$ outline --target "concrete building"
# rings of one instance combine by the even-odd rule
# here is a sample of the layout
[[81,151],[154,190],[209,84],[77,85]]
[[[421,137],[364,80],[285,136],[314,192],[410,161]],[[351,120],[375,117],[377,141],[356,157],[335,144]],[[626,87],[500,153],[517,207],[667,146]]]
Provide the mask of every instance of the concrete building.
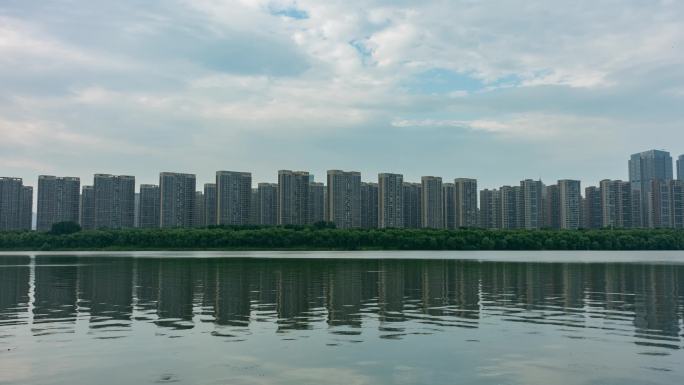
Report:
[[195,191],[195,207],[193,217],[194,223],[193,227],[202,227],[206,226],[206,222],[204,204],[204,195],[202,191]]
[[94,189],[94,197],[95,213],[94,218],[95,228],[108,228],[112,229],[125,228],[132,228],[134,225],[134,207],[135,185],[135,177],[122,175],[118,176],[107,174],[95,174],[93,187]]
[[500,222],[499,224],[501,204],[500,191],[496,189],[485,189],[480,191],[480,209],[479,213],[480,217],[479,226],[486,229],[496,229],[501,228]]
[[670,209],[672,218],[671,223],[673,228],[680,229],[684,229],[684,179],[669,182],[670,184],[670,192],[672,208]]
[[94,186],[82,186],[82,190],[80,198],[80,205],[79,222],[83,230],[91,230],[96,228],[95,221],[95,199]]
[[522,228],[529,229],[537,229],[541,228],[542,222],[542,205],[543,185],[541,181],[536,181],[529,179],[520,182],[520,186],[522,195]]
[[361,228],[361,173],[353,171],[348,172],[340,170],[327,170],[327,221],[335,223],[337,228]]
[[403,222],[405,228],[420,228],[422,219],[421,211],[422,199],[422,187],[421,183],[403,182]]
[[477,180],[468,178],[458,178],[454,180],[455,190],[455,228],[470,227],[477,227],[478,223],[478,195]]
[[456,206],[457,202],[456,193],[456,188],[455,184],[449,183],[444,183],[442,187],[443,209],[443,220],[444,228],[449,229],[456,229]]
[[519,186],[502,186],[500,189],[500,201],[501,207],[499,211],[500,218],[498,221],[502,229],[517,229],[523,227],[522,192],[522,188]]
[[160,227],[165,228],[189,228],[195,225],[195,220],[196,178],[194,174],[167,172],[162,172],[160,175],[159,185],[160,191]]
[[278,170],[278,224],[283,225],[307,225],[311,219],[309,212],[309,190],[311,181],[309,172],[302,171]]
[[558,183],[560,210],[560,229],[569,230],[579,229],[581,225],[580,219],[581,215],[581,182],[578,180],[559,180]]
[[217,225],[245,225],[249,224],[250,220],[252,193],[252,177],[250,172],[219,171],[216,174],[216,190],[217,196],[216,200],[217,220]]
[[71,222],[78,223],[80,210],[80,179],[76,177],[60,177],[45,175],[39,175],[38,180],[37,217],[37,231],[49,231],[53,224],[60,222]]
[[378,201],[379,191],[377,183],[369,183],[363,182],[360,189],[361,195],[361,228],[369,229],[378,227],[378,214],[379,208]]
[[259,183],[257,188],[258,192],[258,224],[263,225],[278,225],[278,185],[273,183]]
[[139,190],[140,203],[139,204],[139,213],[138,226],[141,228],[160,228],[160,191],[159,186],[151,184],[141,184]]
[[672,207],[671,184],[672,180],[666,181],[658,179],[651,179],[650,184],[648,202],[647,206],[649,211],[646,217],[649,219],[648,226],[650,228],[672,228]]
[[310,182],[309,187],[309,217],[308,223],[312,224],[319,222],[326,221],[328,209],[326,209],[327,199],[326,187],[323,183],[315,182]]
[[217,225],[217,220],[216,201],[217,197],[216,184],[214,183],[205,183],[203,187],[204,213],[205,226],[213,226]]
[[649,227],[655,223],[654,218],[649,218],[649,214],[655,213],[654,209],[648,206],[652,201],[650,198],[652,180],[657,180],[667,182],[673,179],[672,160],[669,152],[656,150],[651,150],[640,153],[633,154],[628,162],[629,168],[629,180],[631,185],[631,189],[639,192],[640,198],[640,216],[639,220],[633,220],[633,227]]
[[378,224],[379,228],[400,228],[404,227],[404,199],[403,175],[399,174],[385,173],[378,174]]
[[22,178],[4,177],[0,177],[0,231],[31,230],[32,214],[33,188],[28,186],[24,186]]
[[593,186],[585,188],[585,198],[583,202],[583,228],[590,229],[597,229],[603,227],[601,203],[601,193],[600,188]]
[[635,206],[639,207],[639,201],[633,199],[633,193],[638,191],[632,189],[632,184],[629,182],[624,182],[620,180],[602,180],[600,183],[602,218],[603,227],[618,228],[629,228],[633,227],[632,220],[632,215]]
[[250,212],[249,225],[258,225],[259,221],[258,217],[259,209],[258,188],[252,188],[250,206]]
[[684,155],[680,155],[677,160],[676,165],[677,163],[677,180],[684,181]]
[[442,178],[433,176],[423,176],[421,179],[421,226],[424,228],[431,228],[440,229],[444,227],[443,218]]
[[543,223],[541,227],[553,229],[561,229],[561,217],[560,212],[561,210],[560,193],[559,185],[550,185],[544,187],[544,191],[542,199],[543,211]]

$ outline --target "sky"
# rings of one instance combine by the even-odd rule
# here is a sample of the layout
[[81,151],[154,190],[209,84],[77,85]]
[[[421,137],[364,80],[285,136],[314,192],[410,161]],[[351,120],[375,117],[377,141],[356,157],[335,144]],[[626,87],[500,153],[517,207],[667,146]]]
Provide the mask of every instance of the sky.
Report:
[[138,183],[156,183],[160,171],[196,173],[198,186],[212,181],[217,170],[252,171],[253,182],[276,182],[278,169],[308,170],[322,182],[328,169],[361,171],[363,180],[376,181],[378,172],[403,173],[405,180],[418,181],[424,175],[477,178],[481,188],[517,183],[524,178],[540,178],[548,184],[560,179],[581,179],[585,187],[606,178],[626,179],[629,154],[654,148],[668,150],[675,157],[684,152],[684,2],[679,0],[421,0],[267,1],[255,0],[50,0],[0,0],[0,176],[23,177],[26,185],[35,185],[39,174],[81,177],[82,185],[91,184],[93,173],[134,174]]

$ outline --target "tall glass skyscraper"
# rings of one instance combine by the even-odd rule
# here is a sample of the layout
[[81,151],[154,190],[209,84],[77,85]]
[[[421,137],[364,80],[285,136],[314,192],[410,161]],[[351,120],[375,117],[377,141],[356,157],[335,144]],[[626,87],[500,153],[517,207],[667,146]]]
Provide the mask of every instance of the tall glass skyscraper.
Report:
[[638,226],[642,227],[648,225],[649,221],[649,203],[651,195],[651,181],[655,180],[662,181],[670,181],[673,179],[672,158],[669,152],[657,150],[651,150],[631,155],[629,162],[629,180],[631,185],[632,191],[638,191],[640,195],[641,205],[641,221],[636,221],[633,217],[635,227]]

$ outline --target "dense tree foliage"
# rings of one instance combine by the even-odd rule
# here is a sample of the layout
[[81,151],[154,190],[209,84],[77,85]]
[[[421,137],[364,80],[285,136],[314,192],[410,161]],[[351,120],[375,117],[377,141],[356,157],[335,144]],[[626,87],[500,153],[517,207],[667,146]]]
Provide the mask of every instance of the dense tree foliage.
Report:
[[51,227],[50,233],[54,235],[59,235],[72,234],[81,231],[81,227],[78,223],[69,221],[54,223]]
[[541,230],[532,231],[522,230],[494,230],[472,229],[447,230],[409,229],[355,229],[351,230],[337,229],[321,224],[314,226],[288,226],[266,227],[254,226],[232,227],[216,227],[189,229],[137,229],[80,231],[66,234],[58,234],[26,231],[0,233],[0,250],[162,250],[185,249],[322,249],[345,250],[369,249],[404,250],[679,250],[684,249],[684,230],[590,230],[567,231]]

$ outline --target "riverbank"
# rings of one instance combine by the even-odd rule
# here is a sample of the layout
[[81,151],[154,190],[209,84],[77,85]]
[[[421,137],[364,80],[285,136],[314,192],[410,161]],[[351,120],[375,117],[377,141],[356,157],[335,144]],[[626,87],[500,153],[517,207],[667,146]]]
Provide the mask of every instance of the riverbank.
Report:
[[182,229],[133,229],[80,231],[70,234],[57,235],[39,232],[10,232],[0,233],[0,251],[42,250],[47,251],[78,251],[185,250],[291,250],[295,251],[310,250],[684,250],[684,231],[668,229],[612,229],[567,231],[549,230],[495,230],[473,229],[445,230],[419,229],[343,229],[320,228],[311,226],[276,226],[268,227],[247,226]]

